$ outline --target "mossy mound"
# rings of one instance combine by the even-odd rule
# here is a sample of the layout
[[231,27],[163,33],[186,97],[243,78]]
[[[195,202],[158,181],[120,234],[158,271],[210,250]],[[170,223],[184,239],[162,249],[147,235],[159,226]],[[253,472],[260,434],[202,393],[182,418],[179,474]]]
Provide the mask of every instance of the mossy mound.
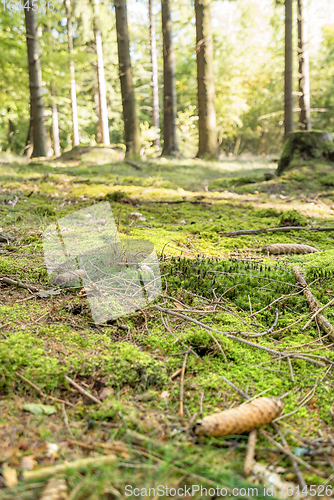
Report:
[[334,138],[333,133],[320,131],[299,131],[291,134],[286,141],[284,147],[278,166],[277,172],[278,176],[288,169],[294,157],[300,156],[304,159],[313,158],[323,158],[331,160],[329,161],[334,161]]

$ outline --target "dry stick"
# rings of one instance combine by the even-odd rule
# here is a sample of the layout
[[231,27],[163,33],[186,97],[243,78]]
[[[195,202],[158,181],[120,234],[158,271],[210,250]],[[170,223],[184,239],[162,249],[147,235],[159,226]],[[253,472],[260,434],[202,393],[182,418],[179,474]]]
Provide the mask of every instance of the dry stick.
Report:
[[[299,484],[301,488],[307,487],[306,483],[304,479],[296,461],[294,458],[290,457],[291,463],[293,467],[296,476],[298,480]],[[275,423],[271,423],[274,429],[279,435],[285,449],[289,449],[289,447],[284,435],[281,430],[279,426]]]
[[201,393],[200,402],[200,416],[202,419],[203,413],[203,406],[204,396],[204,392]]
[[334,231],[334,227],[320,227],[316,228],[308,226],[285,226],[287,227],[267,228],[252,230],[240,230],[229,232],[219,232],[218,234],[221,236],[225,236],[230,237],[242,235],[248,235],[274,232],[284,232],[304,230],[315,231],[315,232],[322,231]]
[[[283,353],[249,341],[231,334],[217,330],[195,319],[183,314],[174,311],[166,308],[163,308],[157,305],[151,306],[158,310],[175,316],[188,321],[192,322],[205,329],[214,332],[250,346],[258,349],[263,350],[271,354],[274,354],[280,357]],[[303,359],[317,365],[324,366],[321,362],[292,353],[288,355],[297,359]],[[213,336],[214,341],[219,345],[218,341]]]
[[185,355],[184,359],[181,373],[180,388],[180,416],[183,417],[183,409],[184,386],[184,382],[187,359],[189,354],[189,350]]
[[72,438],[74,437],[70,427],[69,424],[66,412],[64,403],[62,403],[62,414],[64,419],[65,425],[68,431]]
[[[162,311],[161,314],[161,318],[164,325],[168,332],[175,338],[176,338],[176,334],[175,336],[174,334],[163,316]],[[182,341],[179,340],[181,336],[175,340],[181,343],[180,344],[188,350],[192,349],[190,347],[185,345]],[[190,352],[191,352],[198,358],[202,361],[200,357],[195,351],[191,350]]]
[[180,368],[176,370],[170,377],[171,381],[172,380],[178,376],[182,373],[182,368]]
[[327,477],[326,473],[324,473],[315,468],[297,456],[296,456],[288,449],[281,445],[272,438],[265,430],[261,429],[258,431],[270,442],[286,455],[292,460],[293,459],[298,463],[315,474],[321,477],[326,479]]
[[249,475],[251,471],[254,461],[255,452],[255,448],[257,437],[257,430],[253,429],[250,433],[249,435],[247,448],[245,460],[244,465],[244,474]]
[[334,302],[334,298],[333,298],[325,305],[319,309],[313,314],[309,320],[304,326],[302,329],[303,330],[305,330],[309,325],[314,318],[322,311],[329,306]]
[[244,335],[243,332],[240,332],[241,335],[246,336],[252,338],[261,337],[268,334],[272,333],[277,324],[279,315],[279,311],[277,307],[275,310],[275,318],[273,323],[272,326],[263,332],[262,333],[250,334]]
[[27,289],[32,292],[39,292],[40,290],[40,289],[30,284],[26,284],[19,281],[16,281],[6,277],[2,277],[0,280],[10,285],[12,285]]
[[96,403],[100,405],[102,405],[102,401],[97,398],[89,393],[79,385],[73,380],[66,375],[65,374],[65,379],[82,394],[90,399]]
[[111,455],[105,455],[76,460],[76,461],[35,470],[31,471],[25,471],[21,474],[24,481],[44,480],[55,475],[67,473],[65,472],[73,470],[77,471],[84,469],[88,467],[94,467],[102,465],[107,465],[114,464],[117,460],[115,455],[109,454]]
[[290,357],[287,358],[288,363],[291,376],[292,381],[295,382],[295,381],[292,365]]
[[73,404],[64,400],[45,394],[40,388],[25,377],[20,373],[17,371],[16,370],[15,374],[30,385],[32,387],[43,397],[47,399],[51,399],[52,400],[60,403],[65,404],[72,407],[74,406]]
[[237,392],[245,399],[249,399],[249,397],[243,390],[239,388],[226,378],[223,376],[220,377]]
[[[293,269],[294,274],[297,281],[303,288],[303,292],[310,310],[313,313],[317,312],[319,313],[317,300],[315,298],[312,293],[309,289],[307,282],[306,282],[302,273],[298,266],[294,266]],[[327,318],[322,314],[318,314],[313,317],[317,318],[318,323],[325,333],[328,334],[332,341],[334,341],[334,328]]]

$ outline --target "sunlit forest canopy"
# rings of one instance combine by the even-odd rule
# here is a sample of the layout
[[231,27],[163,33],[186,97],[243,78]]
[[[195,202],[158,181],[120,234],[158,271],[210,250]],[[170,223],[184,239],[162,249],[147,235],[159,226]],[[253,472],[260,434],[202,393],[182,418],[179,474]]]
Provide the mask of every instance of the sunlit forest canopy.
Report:
[[[282,147],[284,130],[284,4],[271,0],[219,0],[211,3],[214,67],[215,103],[219,150],[221,154],[239,153],[265,154],[278,153]],[[51,145],[52,103],[57,104],[61,152],[72,146],[72,127],[70,89],[70,59],[74,62],[77,97],[78,124],[81,144],[93,145],[98,141],[97,112],[98,105],[96,63],[96,41],[94,35],[94,5],[88,0],[76,0],[72,2],[73,54],[68,53],[68,25],[64,3],[55,0],[40,9],[37,13],[46,124],[48,139]],[[2,149],[21,154],[26,146],[30,120],[30,103],[27,50],[23,9],[18,3],[4,1],[1,5],[0,33],[1,55],[0,84],[0,144]],[[173,41],[175,56],[175,79],[177,102],[176,130],[180,152],[187,156],[196,156],[198,139],[198,115],[196,69],[196,33],[194,4],[188,0],[172,1]],[[330,0],[308,1],[308,45],[310,61],[310,76],[312,125],[314,129],[333,130],[334,112],[334,3]],[[127,6],[134,91],[143,148],[149,153],[157,151],[151,145],[156,132],[152,125],[151,73],[148,4],[146,0],[129,0]],[[124,140],[121,93],[118,69],[115,9],[112,2],[104,0],[99,4],[99,20],[102,42],[110,140],[112,145],[124,145]],[[163,59],[160,2],[153,3],[157,56],[160,122],[163,114]],[[294,120],[298,123],[298,65],[294,63]],[[294,23],[294,48],[297,52],[297,28]]]

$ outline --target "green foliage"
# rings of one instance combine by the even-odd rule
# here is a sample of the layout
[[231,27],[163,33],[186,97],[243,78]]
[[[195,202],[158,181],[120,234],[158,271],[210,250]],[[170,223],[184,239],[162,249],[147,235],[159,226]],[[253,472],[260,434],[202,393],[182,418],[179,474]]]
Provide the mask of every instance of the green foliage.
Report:
[[307,224],[307,219],[306,217],[302,215],[294,209],[292,210],[283,211],[279,217],[279,225],[282,226],[306,226]]

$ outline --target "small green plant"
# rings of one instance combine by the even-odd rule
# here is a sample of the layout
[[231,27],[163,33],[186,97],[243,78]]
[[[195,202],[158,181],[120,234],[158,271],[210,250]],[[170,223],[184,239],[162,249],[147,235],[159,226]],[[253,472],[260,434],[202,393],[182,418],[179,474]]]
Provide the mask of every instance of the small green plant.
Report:
[[289,210],[282,213],[279,218],[279,225],[282,226],[306,226],[307,224],[307,218],[295,210]]

